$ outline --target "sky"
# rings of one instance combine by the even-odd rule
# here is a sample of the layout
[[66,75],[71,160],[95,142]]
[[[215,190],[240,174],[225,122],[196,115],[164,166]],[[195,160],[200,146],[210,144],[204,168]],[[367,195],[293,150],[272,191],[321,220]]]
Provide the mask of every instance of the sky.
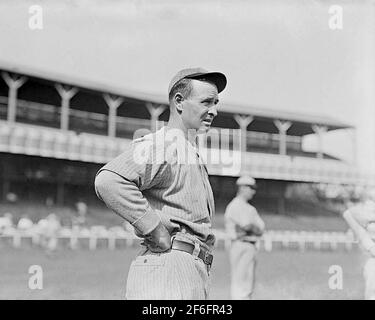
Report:
[[[375,52],[375,2],[368,0],[357,1],[353,0],[234,0],[230,1],[196,0],[189,1],[175,0],[43,0],[1,0],[0,5],[0,60],[19,65],[31,65],[37,69],[70,75],[141,92],[165,94],[171,77],[181,68],[193,66],[202,66],[208,69],[222,71],[227,75],[228,85],[220,99],[226,103],[247,104],[265,108],[325,115],[357,127],[356,135],[352,140],[349,132],[339,132],[328,135],[325,140],[326,151],[350,161],[355,158],[361,167],[375,171],[375,65],[373,59]],[[39,5],[43,11],[43,29],[32,30],[29,26],[31,5]],[[332,14],[328,11],[333,4],[342,7],[342,29],[331,30],[329,23]],[[307,148],[314,148],[315,137],[305,139]],[[357,140],[358,148],[354,150],[352,142]]]

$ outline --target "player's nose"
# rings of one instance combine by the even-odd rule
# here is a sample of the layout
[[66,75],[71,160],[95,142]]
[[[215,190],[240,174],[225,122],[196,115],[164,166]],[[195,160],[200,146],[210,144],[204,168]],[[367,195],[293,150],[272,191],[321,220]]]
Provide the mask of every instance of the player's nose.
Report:
[[215,105],[213,106],[209,109],[208,114],[213,117],[216,117],[218,113],[217,110],[217,106]]

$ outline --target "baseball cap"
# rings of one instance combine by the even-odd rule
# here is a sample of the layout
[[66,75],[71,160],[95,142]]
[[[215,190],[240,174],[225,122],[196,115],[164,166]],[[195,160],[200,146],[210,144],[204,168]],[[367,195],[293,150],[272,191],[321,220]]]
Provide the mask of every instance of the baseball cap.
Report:
[[238,186],[245,185],[250,186],[254,188],[256,187],[256,183],[255,179],[248,175],[243,175],[237,179],[236,183]]
[[210,72],[200,67],[195,68],[189,68],[180,70],[172,79],[169,85],[168,89],[168,93],[170,93],[172,89],[176,84],[178,82],[183,79],[207,80],[214,83],[217,88],[219,93],[225,89],[227,82],[226,76],[222,73],[218,72]]

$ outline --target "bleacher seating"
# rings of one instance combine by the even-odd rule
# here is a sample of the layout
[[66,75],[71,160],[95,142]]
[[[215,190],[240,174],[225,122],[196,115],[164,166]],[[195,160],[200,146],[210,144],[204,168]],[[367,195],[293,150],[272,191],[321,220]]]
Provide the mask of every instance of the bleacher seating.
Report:
[[0,151],[7,152],[57,158],[83,161],[99,163],[104,163],[121,153],[128,144],[129,146],[130,140],[106,137],[104,136],[86,133],[82,133],[78,134],[72,131],[64,132],[58,129],[22,124],[9,125],[7,122],[0,120],[1,135],[0,146]]
[[[12,125],[0,120],[1,135],[0,146],[0,151],[25,154],[84,161],[98,163],[104,163],[120,154],[130,143],[130,139],[113,138],[89,133],[77,133],[73,131],[63,132],[58,129],[37,126],[17,123]],[[243,167],[255,177],[266,179],[274,179],[336,183],[351,183],[366,179],[357,172],[350,166],[340,161],[329,159],[317,159],[295,156],[249,152],[242,159],[240,151],[233,151],[209,149],[201,149],[202,154],[211,154],[208,158],[208,170],[212,174],[237,175],[242,161]],[[228,166],[223,165],[223,161],[228,162]],[[219,164],[214,162],[220,159]]]

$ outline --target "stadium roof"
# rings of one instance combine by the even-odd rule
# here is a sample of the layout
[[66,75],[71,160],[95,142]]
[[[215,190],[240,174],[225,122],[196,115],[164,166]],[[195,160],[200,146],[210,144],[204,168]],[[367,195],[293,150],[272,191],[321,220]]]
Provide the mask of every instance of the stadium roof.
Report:
[[[99,82],[50,71],[35,69],[31,67],[27,66],[16,65],[0,61],[0,70],[27,76],[36,80],[49,82],[51,81],[81,88],[83,90],[93,91],[99,93],[107,93],[123,97],[132,100],[150,102],[157,104],[168,104],[167,94],[163,95],[154,94],[136,91],[127,89],[120,86],[106,84],[105,82]],[[249,115],[263,119],[273,119],[286,120],[303,124],[311,124],[324,125],[329,130],[352,128],[353,126],[323,115],[310,114],[287,111],[271,109],[267,107],[240,104],[224,103],[220,103],[220,111],[227,113],[237,113],[245,115]]]

